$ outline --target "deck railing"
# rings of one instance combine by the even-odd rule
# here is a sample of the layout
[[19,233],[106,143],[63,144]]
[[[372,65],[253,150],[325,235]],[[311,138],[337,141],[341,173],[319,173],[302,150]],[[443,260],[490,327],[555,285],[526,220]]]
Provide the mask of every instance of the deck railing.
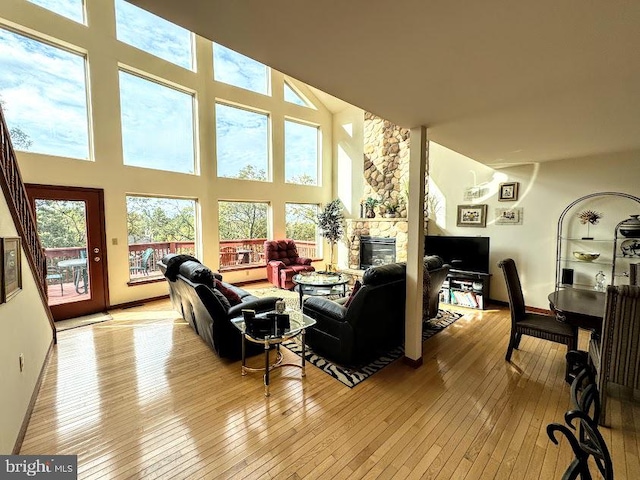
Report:
[[[195,255],[195,243],[191,241],[181,241],[177,242],[153,242],[129,244],[129,266],[132,278],[138,278],[148,276],[141,271],[143,254],[147,249],[152,248],[153,252],[149,258],[147,271],[149,275],[160,275],[156,262],[169,253],[186,254]],[[254,265],[261,265],[265,263],[264,256],[264,239],[240,239],[220,241],[220,269],[238,269]],[[47,266],[57,266],[60,261],[79,258],[86,256],[86,247],[82,246],[75,247],[49,248],[45,250]],[[296,241],[298,252],[301,257],[316,258],[316,243],[307,241]],[[64,282],[73,282],[73,272],[64,269],[59,272],[65,275]]]

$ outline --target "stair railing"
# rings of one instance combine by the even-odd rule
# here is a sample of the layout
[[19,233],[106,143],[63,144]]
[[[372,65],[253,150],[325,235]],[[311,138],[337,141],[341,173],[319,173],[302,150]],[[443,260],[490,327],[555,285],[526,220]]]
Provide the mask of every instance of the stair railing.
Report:
[[6,124],[1,106],[0,109],[0,184],[18,233],[22,240],[23,249],[28,262],[35,277],[39,292],[53,332],[54,342],[56,341],[56,332],[53,318],[48,304],[46,282],[46,258],[37,234],[37,227],[17,161],[10,137],[10,132]]

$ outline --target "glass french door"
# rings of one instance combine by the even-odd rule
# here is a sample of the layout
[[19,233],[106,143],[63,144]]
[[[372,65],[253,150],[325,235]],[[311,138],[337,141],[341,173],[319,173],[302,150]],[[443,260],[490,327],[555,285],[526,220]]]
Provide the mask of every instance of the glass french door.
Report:
[[35,215],[40,242],[44,249],[47,263],[46,279],[49,305],[55,320],[61,320],[106,310],[108,296],[106,276],[103,191],[96,189],[35,185],[26,185],[27,191]]

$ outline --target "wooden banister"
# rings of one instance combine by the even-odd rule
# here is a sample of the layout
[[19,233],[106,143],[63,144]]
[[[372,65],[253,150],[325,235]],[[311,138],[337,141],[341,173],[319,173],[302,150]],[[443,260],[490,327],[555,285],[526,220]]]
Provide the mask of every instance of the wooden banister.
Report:
[[28,198],[11,141],[9,130],[6,124],[1,106],[0,109],[0,185],[18,233],[22,240],[22,244],[27,260],[36,279],[36,283],[52,329],[54,342],[57,342],[56,331],[53,318],[48,303],[46,285],[46,258],[38,237],[36,222]]

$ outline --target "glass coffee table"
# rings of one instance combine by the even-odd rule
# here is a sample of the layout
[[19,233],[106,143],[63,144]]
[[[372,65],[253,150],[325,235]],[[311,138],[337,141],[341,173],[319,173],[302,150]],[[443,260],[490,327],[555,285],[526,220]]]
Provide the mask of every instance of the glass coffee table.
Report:
[[320,296],[326,296],[333,295],[346,296],[347,286],[352,277],[347,274],[331,272],[306,272],[293,276],[292,281],[296,284],[295,289],[299,294],[300,300],[300,308],[302,308],[303,302],[303,295]]
[[[238,318],[231,321],[241,333],[242,339],[242,365],[241,370],[243,377],[249,372],[264,372],[264,378],[265,396],[269,397],[270,371],[274,369],[286,366],[290,366],[300,368],[302,372],[301,376],[306,377],[305,367],[306,365],[305,353],[306,347],[305,336],[307,328],[315,324],[316,320],[296,310],[286,310],[285,313],[289,315],[290,327],[283,330],[275,330],[275,325],[273,332],[265,334],[254,334],[246,331],[244,319]],[[280,346],[284,341],[295,338],[300,335],[302,351],[300,364],[292,363],[283,363],[283,355],[280,350]],[[246,341],[264,345],[265,359],[264,368],[254,368],[246,366]],[[270,363],[269,358],[269,352],[272,345],[275,345],[276,351],[276,358],[274,363]]]

